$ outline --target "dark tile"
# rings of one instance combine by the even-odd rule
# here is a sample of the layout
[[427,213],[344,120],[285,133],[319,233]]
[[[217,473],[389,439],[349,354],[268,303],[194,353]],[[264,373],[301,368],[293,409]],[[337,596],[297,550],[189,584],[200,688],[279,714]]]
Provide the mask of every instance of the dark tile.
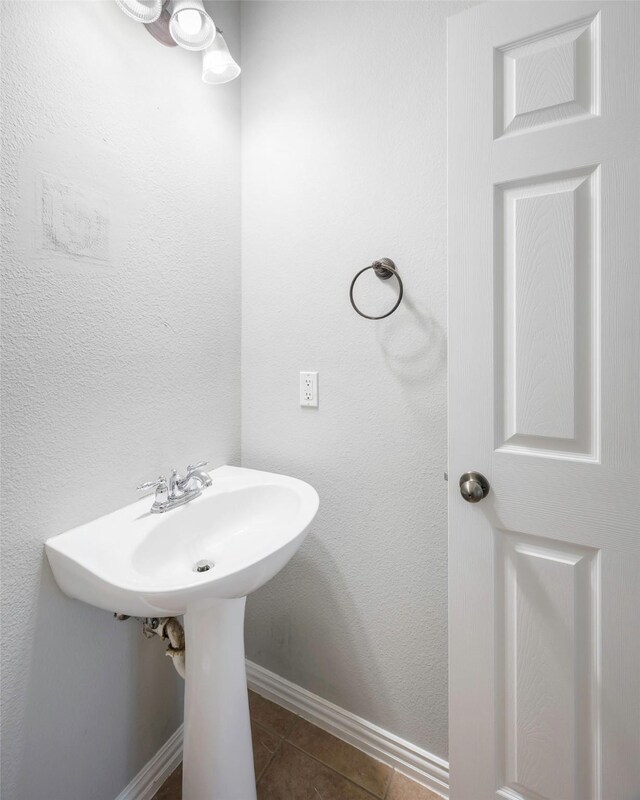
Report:
[[181,800],[182,796],[182,765],[181,763],[153,797],[152,800]]
[[395,771],[386,800],[443,800],[440,796],[436,794],[422,785]]
[[284,741],[260,780],[257,788],[258,800],[373,800],[373,796],[345,778],[288,743]]
[[303,719],[299,718],[292,731],[287,738],[294,745],[373,794],[380,799],[384,797],[393,772],[392,768],[377,761],[361,751]]
[[251,727],[254,765],[256,780],[258,780],[280,745],[282,739],[271,733],[253,721]]
[[249,701],[251,717],[252,721],[257,723],[268,731],[275,734],[280,737],[286,737],[291,730],[297,718],[295,714],[262,697],[251,691],[249,693]]

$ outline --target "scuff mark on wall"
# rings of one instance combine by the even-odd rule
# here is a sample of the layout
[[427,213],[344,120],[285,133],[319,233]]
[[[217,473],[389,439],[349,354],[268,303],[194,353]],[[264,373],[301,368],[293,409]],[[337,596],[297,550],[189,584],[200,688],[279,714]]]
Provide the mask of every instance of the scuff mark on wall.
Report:
[[108,199],[100,194],[95,187],[83,187],[57,176],[41,172],[39,176],[40,250],[62,253],[73,258],[104,262],[109,262],[110,211]]

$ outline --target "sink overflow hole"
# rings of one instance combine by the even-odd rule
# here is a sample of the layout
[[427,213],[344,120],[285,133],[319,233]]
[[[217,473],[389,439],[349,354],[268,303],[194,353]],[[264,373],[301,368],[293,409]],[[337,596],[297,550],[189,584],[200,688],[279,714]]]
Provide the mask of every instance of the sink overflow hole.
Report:
[[208,560],[204,559],[196,562],[194,567],[194,571],[199,572],[206,572],[216,565]]

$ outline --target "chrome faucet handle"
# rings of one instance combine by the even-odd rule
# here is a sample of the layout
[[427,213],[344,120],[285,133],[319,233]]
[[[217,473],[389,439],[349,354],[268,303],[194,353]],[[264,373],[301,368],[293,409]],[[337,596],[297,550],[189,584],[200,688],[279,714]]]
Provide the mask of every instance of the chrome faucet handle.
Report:
[[211,486],[212,480],[209,475],[202,471],[202,468],[207,466],[208,462],[206,461],[201,461],[194,465],[188,465],[186,476],[184,480],[185,484],[189,483],[192,478],[199,480],[203,487]]
[[163,488],[167,488],[167,481],[164,476],[160,476],[159,478],[154,481],[144,483],[137,487],[137,491],[145,491],[154,488],[161,490]]
[[197,471],[206,466],[207,466],[208,462],[206,461],[201,461],[194,465],[188,465],[187,468],[187,474]]
[[157,480],[153,481],[147,482],[137,487],[138,491],[144,491],[155,488],[155,492],[154,501],[152,505],[151,512],[160,511],[166,508],[169,498],[169,489],[167,480],[164,476],[160,476]]

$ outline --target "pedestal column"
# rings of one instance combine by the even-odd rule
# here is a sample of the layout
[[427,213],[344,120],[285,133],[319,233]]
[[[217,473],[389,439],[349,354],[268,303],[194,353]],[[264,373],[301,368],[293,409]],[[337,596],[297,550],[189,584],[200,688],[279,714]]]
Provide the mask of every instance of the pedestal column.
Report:
[[244,650],[244,617],[246,598],[210,601],[206,605],[188,609],[184,616],[186,648],[185,707],[183,769],[183,800],[255,800],[256,796]]

